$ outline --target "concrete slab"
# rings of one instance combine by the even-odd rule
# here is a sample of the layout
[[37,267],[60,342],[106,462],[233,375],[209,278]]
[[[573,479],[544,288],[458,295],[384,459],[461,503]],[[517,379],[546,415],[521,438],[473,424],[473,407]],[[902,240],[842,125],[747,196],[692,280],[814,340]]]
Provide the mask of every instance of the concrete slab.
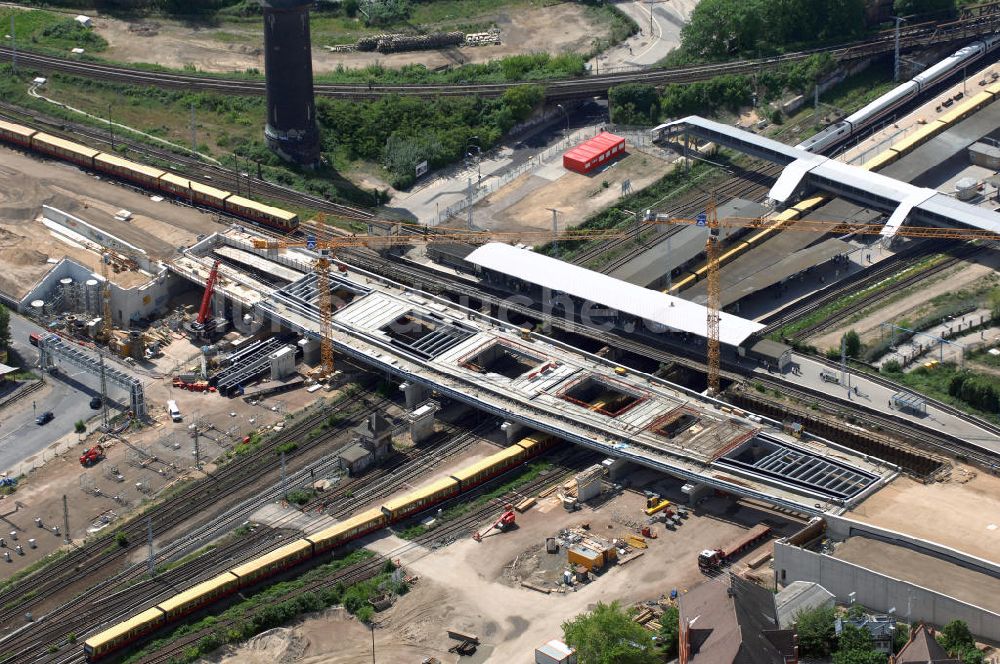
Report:
[[276,529],[296,529],[307,535],[313,534],[336,524],[336,520],[323,513],[315,514],[307,514],[298,509],[288,505],[269,504],[256,511],[251,515],[249,520],[269,526]]

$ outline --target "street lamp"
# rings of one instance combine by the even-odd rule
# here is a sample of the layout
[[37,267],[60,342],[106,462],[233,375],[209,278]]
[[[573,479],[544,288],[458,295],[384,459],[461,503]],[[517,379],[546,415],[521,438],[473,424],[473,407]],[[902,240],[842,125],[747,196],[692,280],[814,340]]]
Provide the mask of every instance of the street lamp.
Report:
[[[473,154],[470,149],[471,146],[476,148],[475,158],[477,167],[478,182],[482,180],[481,171],[481,147],[479,143],[480,140],[478,136],[472,136],[467,141],[465,149],[467,158],[471,159],[473,158]],[[474,140],[476,143],[472,144]]]
[[569,129],[569,118],[568,113],[565,108],[560,104],[555,105],[562,111],[565,117],[566,121],[566,131],[568,135]]

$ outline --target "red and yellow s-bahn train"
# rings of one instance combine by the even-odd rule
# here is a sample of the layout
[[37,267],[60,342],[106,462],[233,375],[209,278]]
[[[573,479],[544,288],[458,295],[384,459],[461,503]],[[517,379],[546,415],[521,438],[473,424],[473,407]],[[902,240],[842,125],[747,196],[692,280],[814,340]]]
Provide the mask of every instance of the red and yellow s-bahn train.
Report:
[[89,662],[96,661],[197,610],[239,590],[252,586],[267,578],[307,560],[327,553],[365,535],[428,509],[439,503],[469,490],[525,462],[560,442],[556,437],[535,434],[418,490],[388,500],[380,506],[362,512],[318,533],[293,541],[255,559],[239,565],[170,598],[125,621],[112,625],[85,641],[83,650]]
[[188,201],[193,204],[211,207],[272,228],[283,233],[290,233],[299,227],[298,214],[266,205],[214,187],[170,173],[161,169],[141,164],[27,127],[0,120],[0,140],[138,185],[146,189],[159,191],[172,197]]

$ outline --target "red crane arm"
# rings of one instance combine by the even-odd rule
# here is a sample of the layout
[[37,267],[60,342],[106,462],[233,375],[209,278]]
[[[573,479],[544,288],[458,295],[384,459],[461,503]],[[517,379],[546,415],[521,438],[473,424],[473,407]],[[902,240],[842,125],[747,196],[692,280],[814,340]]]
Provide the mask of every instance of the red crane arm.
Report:
[[216,260],[208,277],[205,290],[197,319],[197,324],[203,325],[208,317],[211,303],[211,298],[214,292],[215,283],[217,279],[220,262]]

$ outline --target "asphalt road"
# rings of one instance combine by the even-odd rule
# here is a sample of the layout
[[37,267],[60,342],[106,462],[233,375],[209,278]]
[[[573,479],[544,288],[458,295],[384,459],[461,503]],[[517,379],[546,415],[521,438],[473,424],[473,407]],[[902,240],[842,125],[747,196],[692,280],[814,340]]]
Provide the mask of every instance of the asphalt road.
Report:
[[[46,384],[42,389],[20,399],[0,412],[0,471],[10,469],[38,453],[57,440],[74,431],[74,423],[81,419],[86,421],[101,413],[88,407],[90,399],[100,394],[100,377],[90,375],[71,364],[57,361],[58,370],[45,376]],[[24,318],[12,313],[10,323],[13,348],[27,366],[37,363],[38,351],[28,341],[30,332],[43,332],[42,328]],[[56,418],[41,427],[35,423],[35,416],[45,411],[52,411]],[[116,386],[109,385],[112,407],[124,397]]]

